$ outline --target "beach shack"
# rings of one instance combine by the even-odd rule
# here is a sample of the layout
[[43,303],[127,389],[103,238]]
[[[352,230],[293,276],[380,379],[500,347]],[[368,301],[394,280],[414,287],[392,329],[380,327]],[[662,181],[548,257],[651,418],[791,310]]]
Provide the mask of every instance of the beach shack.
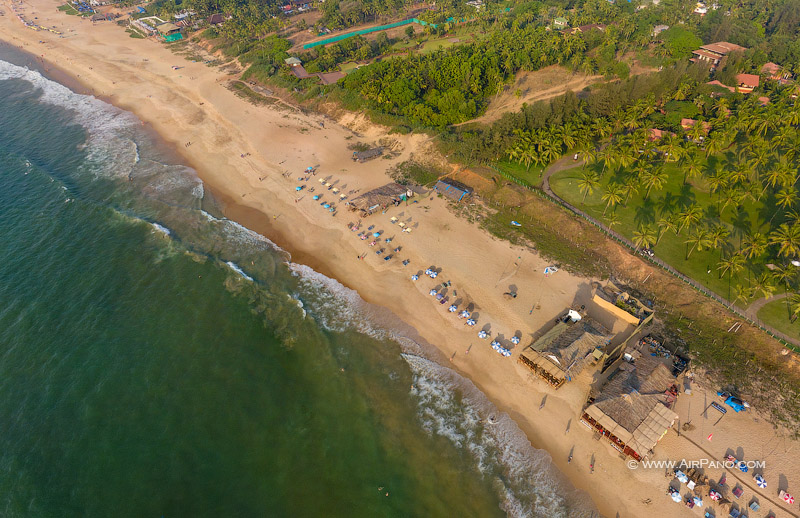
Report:
[[604,348],[610,343],[611,335],[605,327],[588,317],[582,317],[572,310],[567,317],[560,319],[552,328],[524,350],[517,360],[555,388],[558,388],[566,382],[570,381],[588,365],[596,365],[604,356]]
[[674,402],[677,395],[676,381],[665,359],[648,355],[641,355],[632,362],[622,362],[618,370],[609,377],[608,381],[595,398],[591,398],[580,419],[581,423],[607,439],[610,445],[619,452],[638,461],[650,455],[654,447],[678,419],[678,415],[668,407],[668,402]]
[[378,211],[381,211],[392,205],[396,205],[405,200],[413,196],[413,191],[402,185],[395,183],[390,183],[357,196],[347,203],[351,211],[356,212],[360,212],[362,217],[368,216]]
[[353,152],[353,160],[357,162],[364,162],[375,158],[383,154],[383,147],[377,147],[363,151]]
[[156,26],[156,29],[166,42],[170,42],[177,41],[182,39],[182,35],[178,26],[170,22],[166,22]]
[[449,179],[440,179],[434,186],[434,190],[456,201],[461,201],[464,197],[469,195],[473,192],[471,188],[457,181]]
[[593,294],[592,301],[596,304],[616,317],[616,318],[634,326],[649,322],[653,315],[653,310],[629,292],[628,289],[617,286],[613,282],[609,281],[607,283],[595,289]]

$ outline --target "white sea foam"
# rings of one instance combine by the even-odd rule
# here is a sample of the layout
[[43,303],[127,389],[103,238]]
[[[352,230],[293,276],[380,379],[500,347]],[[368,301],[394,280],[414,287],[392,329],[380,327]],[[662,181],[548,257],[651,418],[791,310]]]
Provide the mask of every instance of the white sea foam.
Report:
[[[533,448],[522,430],[506,414],[500,414],[491,402],[466,378],[426,357],[435,353],[416,341],[401,335],[398,330],[387,330],[371,321],[370,315],[375,314],[355,291],[305,265],[290,263],[288,268],[299,280],[300,294],[310,314],[322,327],[335,332],[355,330],[378,339],[391,338],[399,343],[414,378],[413,396],[417,397],[420,423],[427,432],[445,437],[457,447],[470,452],[480,471],[493,479],[505,512],[511,517],[589,517],[592,512],[592,504],[587,495],[565,484],[547,452]],[[490,416],[494,417],[491,424],[487,421]]]
[[155,230],[162,233],[167,236],[171,235],[171,231],[167,228],[157,223],[153,222],[151,222],[151,224]]
[[319,325],[330,331],[337,332],[343,332],[347,330],[354,330],[378,339],[384,339],[388,337],[388,333],[372,324],[364,313],[366,304],[360,297],[356,291],[346,287],[336,280],[322,274],[305,265],[289,263],[288,267],[292,274],[298,277],[301,290],[305,296],[304,302],[308,307],[311,315]]
[[237,265],[233,262],[231,261],[227,261],[226,264],[235,272],[245,279],[252,282],[254,279],[248,275]]

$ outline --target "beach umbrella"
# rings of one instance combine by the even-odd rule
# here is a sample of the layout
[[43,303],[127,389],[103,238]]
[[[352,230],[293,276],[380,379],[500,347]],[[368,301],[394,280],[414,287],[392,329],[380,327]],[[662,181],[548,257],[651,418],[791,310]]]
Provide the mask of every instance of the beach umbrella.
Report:
[[296,189],[296,191],[301,191],[303,188],[303,186],[297,186]]
[[787,493],[783,496],[784,501],[790,504],[794,504],[794,500],[793,496]]
[[744,461],[740,461],[738,465],[738,467],[742,472],[747,473],[749,469],[745,463]]
[[493,345],[491,346],[496,347],[500,345],[498,341],[497,340],[493,340],[490,345]]
[[475,320],[470,318],[466,322],[467,325],[472,326],[476,325],[476,321]]
[[438,275],[438,273],[434,271],[430,275],[431,278],[435,279]]
[[314,195],[313,198],[313,200],[318,200],[320,199],[320,195]]
[[326,203],[322,206],[327,209],[328,208],[330,208],[330,204]]
[[484,339],[488,337],[488,334],[486,333],[487,332],[482,330],[478,332],[478,337],[482,339]]
[[470,313],[468,311],[464,310],[459,314],[460,319],[461,318],[468,318],[470,317]]
[[721,499],[721,494],[717,491],[713,489],[709,491],[709,497],[710,497],[712,501],[717,501]]
[[520,338],[516,336],[514,336],[509,340],[515,345],[519,344],[520,340]]
[[429,275],[434,271],[429,268],[427,269],[426,269],[424,273],[426,274],[424,275]]
[[454,303],[453,305],[449,306],[448,311],[452,313],[457,311],[457,307]]
[[435,289],[431,289],[429,293],[429,295],[434,296],[438,293],[437,292]]
[[374,232],[373,235],[373,237],[380,237],[381,233],[380,235],[380,232]]
[[699,497],[695,496],[693,499],[694,504],[699,507],[702,507],[703,503],[702,499]]
[[760,475],[756,475],[754,478],[756,483],[757,483],[758,487],[763,489],[767,487],[767,484],[764,478]]
[[507,350],[503,352],[503,356],[508,357],[512,356],[511,355],[510,351]]
[[419,276],[415,274],[411,276],[412,281],[417,281],[419,278]]

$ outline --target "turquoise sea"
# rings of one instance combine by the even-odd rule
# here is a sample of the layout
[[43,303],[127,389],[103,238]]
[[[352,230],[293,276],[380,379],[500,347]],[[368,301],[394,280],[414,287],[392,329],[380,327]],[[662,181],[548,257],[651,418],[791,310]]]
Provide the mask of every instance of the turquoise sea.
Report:
[[570,487],[552,465],[548,453],[533,448],[512,421],[499,413],[471,383],[431,360],[428,346],[403,338],[403,327],[338,283],[292,261],[288,254],[266,239],[227,219],[192,169],[184,165],[130,114],[47,79],[27,57],[0,47],[0,517],[460,517],[525,516],[578,517],[595,515],[588,497]]

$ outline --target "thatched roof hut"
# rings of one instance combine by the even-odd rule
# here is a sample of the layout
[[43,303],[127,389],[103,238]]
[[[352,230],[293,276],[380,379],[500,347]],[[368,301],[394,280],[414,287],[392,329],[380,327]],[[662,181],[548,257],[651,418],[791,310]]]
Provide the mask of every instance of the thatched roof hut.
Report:
[[403,197],[410,197],[414,194],[406,187],[396,183],[390,183],[362,194],[352,199],[348,205],[352,211],[360,211],[363,216],[367,216],[392,204]]
[[590,318],[585,318],[577,322],[571,323],[560,322],[544,335],[530,346],[530,350],[523,353],[520,357],[519,361],[527,366],[553,386],[557,388],[577,374],[585,367],[586,363],[595,359],[594,351],[602,348],[609,343],[611,336],[608,330],[603,326]]
[[353,153],[353,160],[359,162],[363,162],[377,157],[383,155],[383,147],[377,147],[373,148],[363,151],[358,151]]
[[675,381],[670,368],[658,357],[642,356],[633,364],[623,363],[619,371],[615,373],[591,405],[586,408],[581,420],[607,437],[614,447],[620,451],[639,460],[648,454],[679,417],[667,407],[665,393],[673,388]]

